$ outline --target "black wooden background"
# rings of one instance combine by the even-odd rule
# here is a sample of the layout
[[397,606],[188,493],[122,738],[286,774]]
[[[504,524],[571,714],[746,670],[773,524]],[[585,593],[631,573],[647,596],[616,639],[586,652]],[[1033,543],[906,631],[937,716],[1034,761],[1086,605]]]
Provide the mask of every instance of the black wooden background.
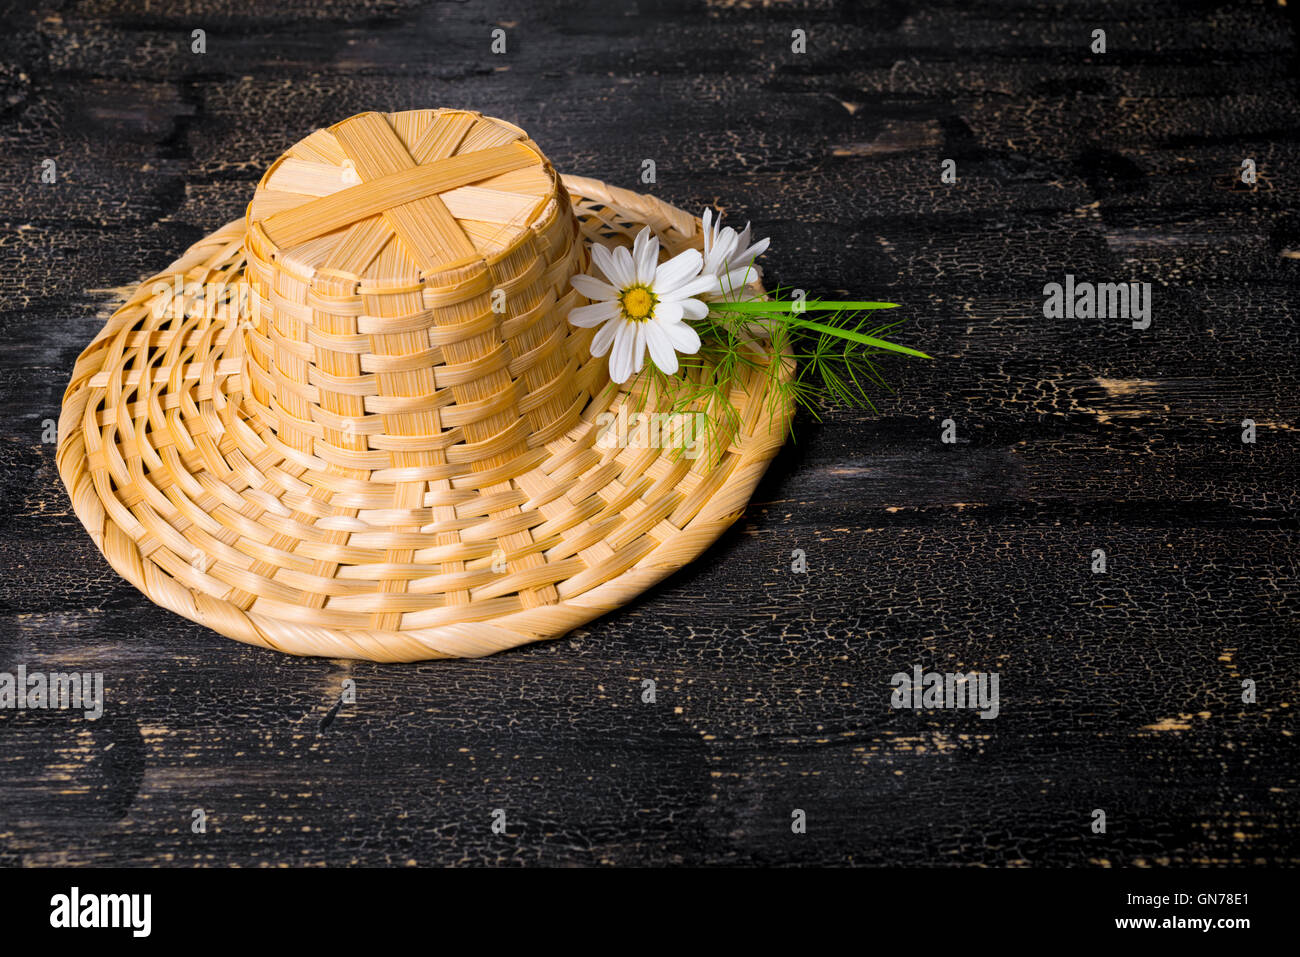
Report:
[[[1147,866],[1300,862],[1297,781],[1297,300],[1300,248],[1296,6],[1276,2],[619,3],[185,0],[174,4],[89,0],[11,11],[0,37],[0,670],[103,671],[108,711],[94,723],[67,712],[0,711],[0,862],[11,864],[850,864]],[[643,158],[657,161],[657,195],[695,211],[713,204],[773,237],[769,278],[819,294],[904,302],[902,338],[936,359],[891,361],[878,415],[839,412],[801,425],[737,526],[700,561],[628,607],[564,639],[482,660],[394,666],[289,657],[236,644],[153,606],[108,568],[73,515],[42,432],[56,413],[75,357],[127,289],[243,209],[262,170],[297,138],[358,111],[468,107],[523,125],[560,169],[635,187]],[[890,675],[912,667],[1000,673],[1001,715],[890,709]],[[1120,319],[1044,320],[1042,286],[1069,273],[1093,281],[1153,283],[1154,316],[1145,332]],[[357,703],[335,708],[344,678],[356,680]],[[1236,176],[1245,157],[1260,170],[1253,189]],[[495,27],[507,30],[507,54],[489,53]],[[957,161],[957,184],[939,182],[944,158]],[[1108,573],[1091,573],[1094,548],[1106,549]],[[791,573],[792,550],[806,551],[808,573]],[[1088,50],[1096,28],[1106,30],[1107,53]],[[207,833],[191,833],[193,809],[206,811]],[[190,52],[194,29],[206,30],[206,54]],[[807,834],[791,832],[793,810],[807,812]],[[807,53],[791,52],[793,30],[807,31]],[[1256,444],[1241,442],[1244,418],[1257,422]],[[44,160],[56,160],[57,183],[40,182]],[[640,700],[645,678],[657,682],[657,703]],[[1258,702],[1242,703],[1243,680],[1256,681]],[[507,834],[490,829],[496,808],[506,811]],[[949,417],[960,441],[939,441]]]

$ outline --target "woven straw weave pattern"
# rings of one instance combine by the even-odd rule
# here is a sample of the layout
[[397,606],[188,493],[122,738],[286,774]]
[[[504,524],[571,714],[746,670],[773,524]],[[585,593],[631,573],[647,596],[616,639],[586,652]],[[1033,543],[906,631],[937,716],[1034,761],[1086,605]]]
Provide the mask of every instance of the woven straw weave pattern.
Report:
[[[772,411],[757,377],[739,397],[742,432],[719,460],[689,459],[655,448],[600,447],[596,417],[632,400],[609,385],[605,361],[589,357],[591,331],[570,327],[564,316],[581,301],[567,280],[588,266],[582,238],[626,243],[644,222],[657,231],[668,255],[701,241],[696,219],[657,200],[575,177],[562,183],[522,130],[458,110],[362,115],[305,139],[267,171],[246,216],[201,241],[120,307],[77,362],[60,417],[59,468],[78,516],[112,566],[158,604],[239,640],[292,653],[391,661],[477,655],[560,635],[622,604],[699,554],[736,519],[784,435],[790,409]],[[248,310],[235,309],[246,276]]]

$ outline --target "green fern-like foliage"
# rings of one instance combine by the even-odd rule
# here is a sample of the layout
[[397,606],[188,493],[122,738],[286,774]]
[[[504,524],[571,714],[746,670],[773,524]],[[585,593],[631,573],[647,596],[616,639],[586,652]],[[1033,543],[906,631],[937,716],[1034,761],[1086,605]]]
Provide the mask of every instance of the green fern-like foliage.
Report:
[[879,322],[874,315],[880,310],[896,308],[896,304],[882,302],[782,300],[780,288],[764,299],[729,299],[712,303],[707,318],[693,324],[702,341],[698,354],[679,356],[679,372],[667,376],[650,361],[624,388],[630,392],[634,414],[649,408],[691,421],[692,427],[677,434],[673,455],[706,456],[713,462],[735,441],[742,422],[741,410],[748,397],[745,382],[760,383],[772,416],[790,404],[807,409],[818,421],[828,407],[876,409],[871,394],[878,390],[890,391],[878,360],[891,353],[930,359],[925,353],[882,338],[902,322]]

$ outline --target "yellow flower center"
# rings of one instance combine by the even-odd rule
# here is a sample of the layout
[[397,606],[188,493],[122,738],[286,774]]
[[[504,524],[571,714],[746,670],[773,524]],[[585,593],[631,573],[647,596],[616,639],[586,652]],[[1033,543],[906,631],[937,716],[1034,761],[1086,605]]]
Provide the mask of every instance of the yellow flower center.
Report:
[[639,284],[624,291],[620,298],[621,308],[626,318],[636,321],[642,321],[650,317],[657,302],[656,298],[648,287]]

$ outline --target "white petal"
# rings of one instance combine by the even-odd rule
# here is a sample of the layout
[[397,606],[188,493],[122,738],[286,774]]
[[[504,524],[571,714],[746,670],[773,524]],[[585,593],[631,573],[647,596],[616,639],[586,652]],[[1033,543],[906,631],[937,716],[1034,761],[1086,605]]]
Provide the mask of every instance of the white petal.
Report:
[[734,297],[741,293],[751,283],[758,281],[761,277],[761,272],[756,265],[736,269],[718,276],[720,294],[729,297]]
[[701,344],[699,336],[695,329],[686,323],[665,324],[662,329],[675,350],[684,354],[695,354],[699,349]]
[[604,356],[609,350],[620,327],[624,324],[621,320],[616,319],[605,323],[597,332],[592,341],[590,348],[591,354],[596,357]]
[[667,323],[680,322],[684,315],[681,301],[660,301],[655,308],[655,319],[659,321]]
[[579,274],[572,277],[570,281],[572,286],[581,294],[587,298],[596,301],[618,299],[619,293],[615,287],[592,276]]
[[594,243],[591,248],[592,261],[596,266],[615,287],[623,288],[633,283],[634,277],[630,270],[626,271],[610,249],[598,243]]
[[569,322],[576,326],[584,328],[590,328],[615,317],[621,313],[616,302],[600,302],[588,306],[578,307],[570,311],[568,315]]
[[616,264],[615,268],[619,270],[621,274],[627,277],[625,281],[615,283],[621,290],[637,283],[636,269],[632,255],[626,247],[617,247],[612,254]]
[[673,375],[678,371],[678,361],[670,337],[664,328],[657,322],[642,323],[646,328],[646,338],[651,358],[659,369],[666,374]]
[[650,226],[645,226],[638,234],[634,241],[632,256],[635,266],[636,283],[649,284],[653,279],[659,251],[659,240],[651,231]]
[[[742,263],[748,264],[761,255],[769,248],[770,242],[770,237],[764,238],[753,244],[749,245],[736,255],[736,266]],[[747,236],[742,239],[747,241]]]
[[696,299],[683,300],[679,303],[683,310],[683,318],[696,321],[703,320],[708,315],[709,309],[708,305],[701,301]]
[[617,383],[623,383],[631,376],[634,364],[633,351],[637,334],[630,323],[620,323],[610,355],[609,364],[611,379]]
[[705,271],[717,273],[722,270],[733,255],[735,250],[735,236],[729,227],[722,231],[722,235],[716,238],[707,254]]
[[636,359],[635,366],[635,372],[640,373],[644,366],[646,351],[648,329],[654,323],[649,321],[638,322],[637,338],[634,350]]
[[701,295],[716,295],[719,291],[718,280],[716,276],[706,274],[689,281],[668,292],[659,293],[661,300],[672,301],[679,301]]
[[661,297],[670,293],[673,289],[698,275],[702,264],[702,256],[697,250],[688,249],[655,269],[653,285],[657,295]]

